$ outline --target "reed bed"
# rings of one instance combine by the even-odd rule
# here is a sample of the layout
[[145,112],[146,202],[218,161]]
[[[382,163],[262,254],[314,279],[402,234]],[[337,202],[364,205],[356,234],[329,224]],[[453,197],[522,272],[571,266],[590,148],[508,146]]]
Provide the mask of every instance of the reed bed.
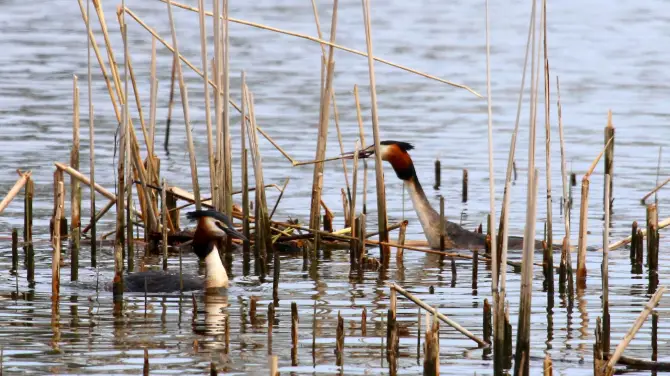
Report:
[[[405,356],[401,341],[403,325],[398,308],[398,293],[417,307],[419,328],[423,309],[426,315],[423,347],[419,330],[417,350],[423,349],[423,374],[440,374],[440,321],[482,349],[487,360],[493,350],[493,374],[502,375],[513,369],[514,375],[528,375],[534,363],[541,364],[545,375],[552,374],[555,365],[548,353],[540,361],[531,356],[531,311],[534,273],[542,267],[549,311],[554,305],[554,236],[551,176],[551,107],[547,7],[545,0],[539,13],[536,0],[532,4],[515,123],[511,138],[498,222],[497,215],[493,139],[494,129],[488,0],[485,8],[487,125],[489,202],[486,251],[453,252],[447,228],[444,196],[440,195],[440,250],[407,244],[407,220],[388,220],[382,153],[383,126],[380,121],[375,63],[382,63],[481,97],[472,88],[376,57],[374,51],[370,0],[361,0],[366,49],[365,53],[337,44],[338,0],[333,1],[329,40],[323,39],[316,1],[311,1],[318,38],[231,17],[228,0],[214,1],[211,13],[203,0],[199,0],[197,8],[169,0],[161,0],[168,9],[164,19],[170,29],[170,44],[122,1],[116,13],[123,44],[123,69],[115,55],[100,0],[93,1],[94,12],[78,0],[87,40],[88,133],[90,177],[82,174],[79,89],[77,76],[73,77],[72,143],[69,164],[54,161],[54,209],[51,221],[53,322],[57,323],[63,241],[68,241],[72,282],[78,279],[82,235],[87,235],[91,245],[91,267],[98,266],[97,248],[107,236],[99,234],[96,223],[114,207],[113,266],[114,315],[123,317],[124,274],[134,269],[135,245],[143,243],[138,231],[143,231],[146,256],[160,256],[163,271],[169,269],[170,250],[178,250],[180,283],[183,288],[181,251],[193,238],[193,231],[180,225],[181,212],[188,207],[217,210],[231,217],[249,241],[226,240],[224,259],[229,270],[238,244],[242,250],[245,277],[249,276],[253,257],[253,274],[262,282],[271,277],[274,297],[267,309],[268,368],[271,375],[278,374],[280,359],[273,349],[273,331],[285,322],[275,319],[281,279],[280,251],[303,254],[303,272],[318,273],[320,254],[337,248],[349,250],[350,280],[362,279],[363,272],[377,272],[389,295],[388,314],[380,324],[385,332],[381,346],[391,375],[398,371],[398,359]],[[586,290],[586,268],[589,183],[598,162],[604,156],[605,180],[603,200],[602,316],[597,327],[594,354],[594,374],[611,375],[620,360],[628,365],[637,362],[621,355],[658,302],[666,288],[658,285],[658,231],[670,225],[670,218],[659,222],[657,205],[648,205],[646,230],[634,224],[630,237],[610,244],[609,237],[614,187],[614,129],[610,110],[605,129],[605,145],[582,178],[577,257],[577,290]],[[264,110],[257,102],[242,70],[238,103],[231,87],[230,22],[320,43],[321,70],[320,101],[313,161],[297,161],[257,123]],[[491,294],[482,299],[482,337],[455,321],[402,286],[386,280],[393,249],[399,275],[403,273],[404,251],[415,251],[450,259],[454,281],[457,276],[456,259],[472,260],[472,289],[476,292],[483,267],[491,271]],[[168,186],[155,150],[158,97],[157,60],[159,43],[172,55],[172,84],[178,83],[189,164],[190,187]],[[610,355],[609,252],[631,242],[631,262],[641,263],[645,235],[651,299],[623,341]],[[337,107],[335,91],[335,50],[366,57],[370,100],[370,125],[363,121],[358,85],[353,87],[358,134],[353,134],[351,177],[338,112],[352,110]],[[279,205],[290,181],[287,177],[282,187],[266,183],[259,134],[288,161],[287,168],[313,164],[308,222],[276,219]],[[96,183],[95,137],[92,64],[94,54],[118,124],[115,188],[110,190]],[[528,155],[524,239],[521,263],[508,260],[509,218],[512,183],[516,178],[515,155],[524,95],[529,97]],[[556,76],[557,107],[562,187],[561,211],[564,218],[564,234],[559,267],[559,292],[571,302],[574,298],[570,240],[570,194],[559,82]],[[542,263],[535,263],[538,190],[541,172],[535,162],[540,77],[544,79],[545,165],[547,216]],[[23,237],[28,281],[34,284],[33,213],[34,184],[30,172],[19,172],[19,178],[0,203],[0,213],[24,190],[24,226]],[[151,41],[150,94],[148,109],[142,104],[130,53],[127,21],[133,21]],[[200,68],[180,53],[180,44],[195,42],[180,40],[173,8],[197,12],[199,30]],[[328,161],[340,161],[344,174],[342,193],[343,228],[335,229],[334,215],[322,198]],[[194,132],[185,69],[190,69],[202,79],[205,136]],[[367,336],[367,309],[362,310],[360,324],[347,323],[338,311],[334,350],[336,367],[343,375],[350,350],[345,340],[348,324],[359,325],[363,337]],[[359,151],[374,148],[377,214],[367,213],[367,162],[360,178]],[[507,279],[508,265],[520,276],[519,308],[515,348],[513,352]],[[291,366],[298,366],[298,354],[303,346],[298,328],[301,319],[296,301],[290,307]],[[200,186],[196,156],[197,140],[206,143],[209,186]],[[90,223],[82,229],[82,187],[90,189]],[[329,157],[327,143],[332,118],[338,138],[339,150]],[[70,177],[70,228],[66,224],[64,173]],[[174,88],[170,89],[164,148],[168,151],[170,129]],[[12,272],[18,271],[18,229],[12,232]],[[240,177],[233,176],[233,142],[240,142]],[[461,202],[468,202],[469,169],[462,169]],[[248,300],[251,326],[262,327],[257,316],[255,299]],[[239,135],[231,130],[231,110],[240,112]],[[434,189],[442,188],[441,162],[436,159]],[[266,189],[278,189],[278,199],[268,206]],[[103,44],[98,46],[92,25],[96,16]],[[143,374],[150,374],[149,352],[144,348]],[[212,18],[213,49],[208,43],[207,16]],[[230,322],[225,317],[226,355],[230,344]],[[371,232],[366,221],[376,214],[377,228]],[[526,94],[526,75],[530,55],[530,94]],[[642,198],[643,202],[670,181],[666,180]],[[316,347],[316,304],[315,308],[312,347]],[[108,201],[98,210],[96,192]],[[373,143],[366,145],[365,129],[372,131]],[[193,294],[194,323],[199,311]],[[392,231],[398,231],[396,243],[389,240]],[[253,174],[253,186],[248,185],[250,169]],[[235,180],[239,178],[240,190],[234,190]],[[211,375],[219,372],[212,362]],[[234,203],[241,192],[241,206]]]

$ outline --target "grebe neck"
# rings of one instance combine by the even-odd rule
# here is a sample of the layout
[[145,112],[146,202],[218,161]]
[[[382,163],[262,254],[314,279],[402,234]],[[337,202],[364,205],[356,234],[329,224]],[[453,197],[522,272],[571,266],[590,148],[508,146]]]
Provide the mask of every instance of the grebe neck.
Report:
[[211,250],[204,260],[206,268],[206,275],[205,288],[228,288],[229,284],[227,273],[223,265],[217,248],[214,245]]
[[404,179],[404,183],[412,200],[413,205],[426,237],[431,247],[439,247],[440,241],[440,235],[439,228],[440,218],[439,213],[435,211],[428,200],[416,174],[408,179]]

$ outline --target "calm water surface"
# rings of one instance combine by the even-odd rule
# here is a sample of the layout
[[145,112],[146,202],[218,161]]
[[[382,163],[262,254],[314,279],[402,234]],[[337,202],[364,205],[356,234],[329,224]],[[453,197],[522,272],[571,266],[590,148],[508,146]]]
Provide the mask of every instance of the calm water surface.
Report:
[[[88,248],[82,251],[81,283],[63,283],[57,325],[52,325],[48,223],[51,214],[53,161],[68,162],[71,136],[72,74],[79,75],[82,103],[87,103],[85,27],[76,0],[31,2],[4,0],[0,2],[0,192],[6,192],[16,180],[15,168],[31,169],[36,183],[35,217],[37,284],[29,288],[24,267],[16,278],[10,274],[10,242],[4,239],[0,246],[0,336],[4,370],[11,373],[130,374],[141,372],[143,348],[149,348],[152,373],[204,374],[212,362],[229,374],[267,374],[267,353],[277,353],[282,374],[338,374],[334,354],[337,313],[345,320],[345,374],[379,374],[389,372],[381,350],[389,292],[386,281],[396,281],[480,336],[483,300],[490,298],[490,273],[480,264],[477,289],[472,289],[471,262],[455,261],[455,276],[450,261],[406,251],[404,267],[392,266],[385,274],[366,272],[362,281],[348,279],[348,255],[340,251],[324,256],[312,270],[303,271],[301,257],[283,255],[272,343],[267,343],[267,306],[272,300],[272,284],[249,283],[242,274],[241,257],[233,259],[234,286],[224,298],[195,297],[199,308],[194,312],[191,295],[153,296],[127,295],[124,315],[113,318],[111,294],[95,290],[96,281],[111,281],[113,266],[110,247],[102,248],[98,270],[90,268]],[[662,1],[565,1],[549,3],[548,35],[552,96],[552,175],[555,240],[563,236],[558,204],[561,192],[554,78],[560,76],[568,168],[581,176],[602,147],[607,110],[612,108],[616,130],[614,198],[611,239],[627,236],[632,220],[644,221],[645,210],[638,200],[655,185],[658,150],[670,137],[665,99],[670,94],[667,45],[669,4]],[[377,63],[377,90],[382,138],[414,142],[413,159],[432,203],[445,195],[447,215],[472,228],[484,221],[488,207],[486,101],[461,90]],[[320,48],[316,43],[231,23],[231,96],[239,102],[240,73],[244,70],[255,97],[258,123],[298,161],[314,158],[319,108]],[[378,56],[485,91],[484,1],[372,1],[374,51]],[[588,289],[571,310],[557,295],[555,308],[548,311],[539,268],[534,279],[531,357],[532,374],[539,374],[545,352],[551,354],[558,374],[591,374],[595,321],[600,312],[599,252],[588,253]],[[500,203],[510,135],[513,129],[530,6],[528,1],[491,2],[491,48],[496,194]],[[612,342],[618,344],[648,298],[646,272],[632,275],[626,249],[610,255]],[[367,136],[371,140],[367,60],[338,50],[334,85],[345,149],[352,149],[358,136],[352,87],[359,84]],[[292,179],[278,209],[277,218],[308,218],[312,166],[293,167],[265,140],[260,141],[266,182],[279,184]],[[310,1],[231,2],[230,16],[316,36]],[[98,65],[93,61],[93,100],[95,104],[97,182],[113,191],[115,118]],[[441,374],[491,374],[492,362],[480,349],[443,324],[441,332]],[[181,104],[176,100],[169,156],[157,147],[164,175],[171,184],[191,189]],[[185,67],[201,184],[208,191],[203,87],[196,74]],[[421,362],[417,355],[417,308],[400,298],[399,317],[401,324],[399,374],[421,374]],[[518,182],[512,189],[511,232],[522,235],[525,217],[528,111],[524,106],[517,154]],[[147,117],[151,37],[138,24],[128,19],[130,50]],[[341,0],[336,40],[345,46],[366,50],[360,2]],[[386,165],[389,220],[410,219],[409,237],[422,240],[421,227],[392,170]],[[181,53],[200,68],[199,32],[196,13],[174,9]],[[171,40],[165,3],[127,0],[126,4],[166,40]],[[158,44],[159,89],[157,143],[163,142],[172,55]],[[592,176],[588,243],[596,247],[602,240],[602,166]],[[327,165],[323,198],[336,215],[336,226],[342,228],[340,190],[344,184],[340,162]],[[290,366],[290,302],[299,305],[300,327],[298,366]],[[8,240],[12,227],[22,227],[21,198],[8,207],[0,220],[0,236]],[[115,13],[117,2],[105,1],[103,7],[118,62],[124,61]],[[668,299],[660,303],[659,358],[669,355]],[[625,354],[645,358],[649,357],[650,326],[644,326]],[[513,324],[516,328],[520,276],[510,272],[508,285]],[[239,185],[239,115],[232,115],[235,187]],[[538,129],[537,165],[542,168],[540,196],[545,192],[543,129]],[[88,174],[87,114],[82,114],[82,172]],[[324,35],[329,33],[332,2],[318,2]],[[461,169],[470,171],[469,203],[460,203]],[[442,161],[442,189],[431,189],[434,158]],[[376,207],[373,183],[368,189],[369,226],[374,226]],[[538,236],[546,219],[545,199],[538,199]],[[340,153],[332,121],[327,155]],[[197,273],[196,259],[188,254],[183,261],[186,273]],[[667,239],[661,238],[661,266],[670,261]],[[660,191],[660,218],[667,217],[668,194]],[[113,230],[113,214],[103,220],[99,234]],[[141,268],[160,264],[160,258],[137,259]],[[360,320],[363,308],[368,311],[367,333],[362,336]],[[92,23],[98,43],[103,42],[98,23]],[[250,300],[257,299],[257,314],[250,313]],[[579,190],[575,188],[574,213],[578,213]],[[667,283],[670,275],[661,269],[660,284]],[[69,281],[68,264],[62,269],[62,281]],[[267,199],[273,203],[277,193],[270,191]]]

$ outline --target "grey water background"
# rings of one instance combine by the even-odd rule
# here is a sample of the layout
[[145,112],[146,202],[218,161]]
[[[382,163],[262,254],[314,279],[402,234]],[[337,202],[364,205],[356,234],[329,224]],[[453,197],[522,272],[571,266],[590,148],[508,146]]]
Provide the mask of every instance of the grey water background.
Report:
[[[123,319],[113,319],[110,294],[69,283],[69,264],[64,267],[59,331],[51,326],[49,219],[51,214],[53,161],[69,161],[72,109],[72,74],[79,75],[82,107],[82,172],[88,174],[86,63],[86,29],[76,0],[31,2],[4,0],[0,2],[0,191],[7,192],[16,179],[15,168],[31,169],[36,183],[35,217],[37,284],[31,291],[21,268],[18,281],[10,273],[10,229],[22,226],[21,195],[5,211],[0,221],[1,251],[0,345],[3,349],[3,367],[7,373],[129,374],[141,372],[143,348],[148,347],[153,373],[203,374],[211,361],[232,374],[267,374],[266,306],[272,299],[271,285],[244,285],[240,257],[234,256],[235,287],[213,307],[226,307],[204,320],[204,297],[197,296],[201,309],[194,321],[190,296],[152,297],[146,315],[143,296],[129,296]],[[631,221],[644,222],[645,210],[638,200],[655,185],[658,151],[668,140],[667,84],[668,4],[661,1],[566,1],[549,3],[548,32],[552,99],[551,116],[554,240],[563,238],[559,207],[561,186],[556,109],[556,76],[560,77],[568,168],[581,177],[602,147],[608,108],[613,111],[616,130],[614,193],[611,240],[629,235]],[[346,327],[345,374],[378,374],[388,372],[381,350],[389,292],[384,281],[396,281],[480,336],[482,301],[490,296],[490,273],[480,264],[478,290],[471,289],[471,262],[457,261],[455,280],[448,260],[444,265],[438,258],[406,251],[404,268],[392,267],[384,276],[369,271],[362,281],[349,280],[347,253],[337,252],[319,262],[316,274],[302,271],[302,258],[284,255],[272,351],[279,356],[280,371],[301,374],[339,373],[335,365],[335,322],[340,310]],[[485,221],[488,209],[487,130],[486,101],[467,92],[378,63],[375,67],[382,138],[414,143],[412,156],[431,203],[445,195],[447,216],[472,228]],[[295,160],[313,160],[318,124],[321,49],[317,43],[231,23],[231,96],[239,103],[240,74],[243,69],[255,97],[258,122]],[[374,55],[472,87],[486,94],[484,1],[394,1],[372,1]],[[570,311],[560,299],[548,313],[539,268],[534,279],[531,373],[539,374],[545,352],[551,353],[557,374],[591,374],[595,319],[600,314],[600,252],[588,254],[588,290]],[[500,204],[510,137],[513,128],[530,10],[530,1],[494,2],[490,4],[492,96],[493,100],[496,200]],[[172,55],[158,43],[159,94],[156,137],[163,175],[169,183],[191,189],[181,104],[176,90],[169,157],[160,146],[164,137]],[[353,149],[358,135],[352,86],[359,84],[367,141],[372,142],[367,59],[336,50],[335,90],[345,150]],[[627,250],[616,250],[610,255],[610,294],[614,345],[623,337],[648,298],[646,274],[631,274]],[[294,167],[266,141],[261,139],[265,182],[280,184],[291,178],[276,218],[308,218],[312,166]],[[310,1],[230,2],[230,16],[316,36]],[[97,182],[114,191],[114,136],[117,124],[97,62],[93,56],[93,100],[95,105]],[[492,365],[474,345],[443,324],[441,334],[441,374],[491,374]],[[185,66],[201,187],[207,192],[208,180],[202,80]],[[519,178],[512,189],[511,233],[523,234],[529,110],[524,104],[516,158]],[[128,17],[129,48],[148,119],[151,36]],[[400,299],[399,318],[407,329],[401,336],[400,374],[418,374],[416,306]],[[360,2],[340,1],[337,43],[364,51],[366,46]],[[392,170],[385,166],[389,220],[409,219],[408,238],[423,239],[419,223]],[[201,69],[198,19],[196,13],[174,8],[181,53]],[[165,3],[130,0],[125,3],[171,44]],[[592,177],[588,245],[602,244],[602,163]],[[342,228],[340,190],[345,185],[340,162],[329,162],[324,178],[324,200],[336,214],[336,227]],[[87,248],[82,251],[82,281],[111,281],[113,266],[110,247],[102,248],[98,272],[90,267]],[[538,238],[546,218],[543,114],[539,114],[536,164],[541,170],[538,204]],[[290,301],[301,307],[299,367],[290,367]],[[103,6],[118,63],[124,60],[115,11],[120,2],[104,1]],[[648,358],[650,326],[647,322],[625,354]],[[661,300],[659,332],[660,359],[668,355],[667,300]],[[519,274],[508,273],[508,292],[514,328],[518,309]],[[234,186],[239,187],[239,116],[233,112]],[[318,2],[323,33],[328,36],[333,2]],[[667,283],[667,238],[661,237],[660,285]],[[367,203],[371,227],[375,224],[374,176],[371,169]],[[460,203],[461,169],[470,170],[469,202]],[[431,189],[434,159],[442,160],[442,189]],[[577,243],[579,188],[574,191],[572,244]],[[331,121],[327,155],[338,155],[337,138]],[[229,315],[230,343],[228,356],[224,354],[223,318]],[[367,336],[360,335],[360,315],[364,306],[369,313]],[[258,322],[249,318],[250,297],[259,298]],[[667,217],[667,193],[659,192],[659,217]],[[99,234],[113,230],[113,213],[102,221]],[[197,273],[195,258],[187,255],[184,264],[186,273]],[[313,308],[316,304],[316,346],[312,353]],[[88,218],[88,190],[84,190],[83,218]],[[93,29],[102,48],[101,30],[94,16]],[[160,264],[160,259],[137,260],[144,265]],[[268,191],[268,202],[276,200],[276,192]],[[107,202],[99,197],[98,209]]]

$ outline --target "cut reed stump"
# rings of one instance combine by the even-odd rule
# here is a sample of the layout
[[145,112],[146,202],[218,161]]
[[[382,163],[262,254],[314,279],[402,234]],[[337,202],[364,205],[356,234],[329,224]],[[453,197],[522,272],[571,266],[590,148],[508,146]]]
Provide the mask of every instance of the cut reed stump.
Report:
[[463,169],[462,176],[462,202],[465,203],[468,201],[468,171],[467,169]]
[[390,306],[388,310],[387,321],[386,350],[387,359],[390,363],[395,362],[398,354],[399,346],[398,330],[396,318],[397,306],[397,297],[396,292],[393,288],[391,289]]
[[336,331],[336,347],[335,351],[336,357],[336,365],[342,367],[344,360],[344,339],[345,339],[343,318],[338,310],[337,326]]
[[144,355],[143,360],[144,360],[143,365],[143,376],[147,376],[150,374],[149,369],[150,371],[148,350],[145,347],[144,351]]
[[552,376],[553,374],[553,366],[551,358],[551,357],[548,352],[545,356],[543,367],[543,375],[546,376]]
[[652,322],[651,345],[652,350],[651,361],[657,361],[658,355],[658,324],[659,314],[655,310],[652,314]]
[[[78,180],[71,176],[70,178],[71,196],[71,219],[70,223],[71,227],[70,235],[71,267],[71,281],[78,281],[79,256],[81,231],[81,188]],[[74,169],[79,170],[80,126],[79,99],[79,88],[76,74],[73,78],[73,141],[70,153],[70,164]]]
[[34,260],[34,251],[32,235],[33,231],[33,207],[34,185],[32,179],[28,178],[25,184],[24,197],[24,230],[23,234],[24,244],[24,250],[26,259],[27,279],[30,285],[34,284],[34,271],[35,267]]
[[657,206],[654,204],[648,204],[647,209],[647,262],[649,270],[649,276],[648,293],[652,293],[655,291],[658,284],[658,260],[659,242],[658,221]]
[[483,336],[484,341],[491,345],[492,327],[492,309],[488,299],[485,299],[483,309]]
[[427,311],[426,316],[426,329],[424,347],[424,352],[423,375],[426,376],[438,376],[440,373],[439,368],[439,324],[437,317],[433,316],[431,321],[431,316]]
[[[60,283],[61,244],[61,237],[60,228],[55,227],[53,231],[52,240],[53,255],[52,256],[52,301],[56,303],[59,299]],[[55,198],[56,206],[55,218],[60,218],[64,210],[64,185],[62,181],[58,181],[56,190],[57,194]]]
[[16,274],[18,273],[18,231],[15,227],[12,230],[12,240],[11,244],[12,248],[12,266],[11,273]]
[[298,339],[299,319],[297,306],[297,302],[291,302],[291,341],[292,345],[291,352],[291,356],[292,366],[298,366]]
[[439,159],[436,159],[434,163],[434,189],[438,190],[440,188],[441,182],[441,163]]
[[[603,205],[609,205],[610,213],[612,209],[613,197],[613,184],[614,150],[614,145],[615,129],[612,122],[612,111],[609,109],[608,114],[607,124],[604,130],[604,143],[607,145],[609,142],[609,146],[606,147],[604,163],[604,174],[610,176],[609,187],[610,196],[608,200],[603,196]],[[609,140],[613,140],[610,143]]]
[[[609,285],[608,264],[609,252],[607,248],[609,241],[610,211],[610,205],[605,205],[604,225],[603,234],[603,245],[604,249],[601,269],[602,279],[602,300],[603,320],[602,345],[603,353],[609,353],[610,349],[610,325],[609,302]],[[608,173],[605,177],[605,202],[610,201],[610,184],[611,178]]]

